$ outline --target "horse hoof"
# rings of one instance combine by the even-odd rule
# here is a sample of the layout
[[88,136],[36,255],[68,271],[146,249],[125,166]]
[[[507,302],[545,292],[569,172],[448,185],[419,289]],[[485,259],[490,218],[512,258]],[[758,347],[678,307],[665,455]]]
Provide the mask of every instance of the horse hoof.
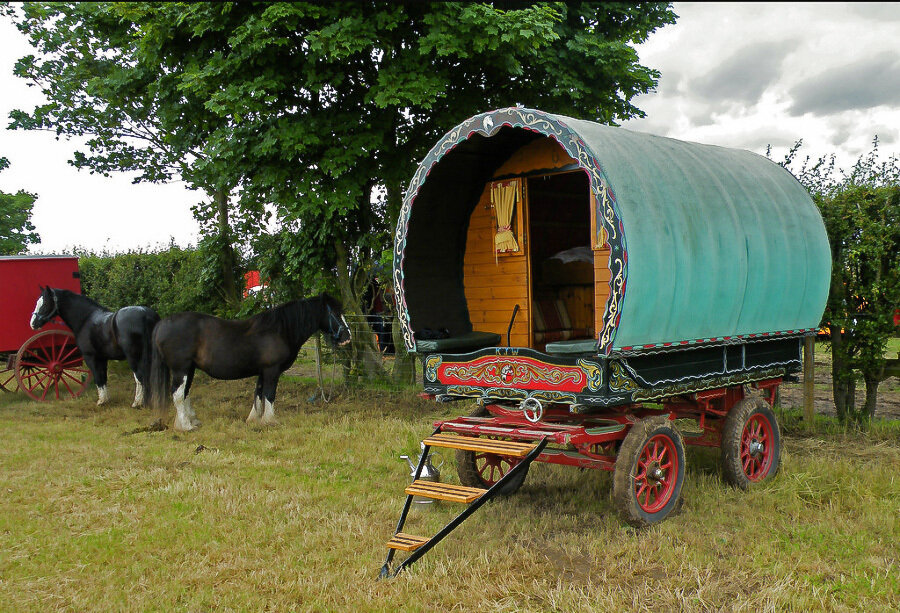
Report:
[[189,421],[183,422],[176,418],[173,428],[177,431],[182,432],[188,432],[194,429],[195,426]]

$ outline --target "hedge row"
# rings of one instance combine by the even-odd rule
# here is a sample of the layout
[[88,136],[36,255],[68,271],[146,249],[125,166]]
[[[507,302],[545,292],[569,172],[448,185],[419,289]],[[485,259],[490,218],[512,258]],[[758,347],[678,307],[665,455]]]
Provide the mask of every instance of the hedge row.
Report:
[[79,254],[79,266],[81,277],[82,293],[106,307],[114,310],[129,305],[143,305],[152,307],[163,317],[181,311],[194,311],[225,315],[226,309],[216,283],[211,280],[203,254],[195,249],[183,249],[172,245],[169,249],[153,252],[141,251],[118,254]]

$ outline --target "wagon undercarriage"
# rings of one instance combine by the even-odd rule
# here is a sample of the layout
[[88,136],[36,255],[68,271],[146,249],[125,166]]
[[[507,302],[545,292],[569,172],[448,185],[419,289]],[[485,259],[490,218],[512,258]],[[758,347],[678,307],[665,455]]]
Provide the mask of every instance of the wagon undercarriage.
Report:
[[[480,403],[474,414],[436,422],[436,431],[423,441],[423,452],[412,484],[406,489],[407,497],[381,576],[396,574],[411,565],[492,497],[514,493],[523,483],[532,462],[539,462],[614,472],[611,496],[624,521],[640,528],[663,520],[679,507],[686,466],[684,445],[722,447],[723,477],[741,489],[774,475],[780,463],[780,432],[771,407],[782,379],[778,377],[753,382],[748,389],[739,385],[662,398],[652,404],[632,403],[573,414],[570,406],[556,403],[540,407],[540,413],[535,413],[534,398],[517,403]],[[414,495],[470,505],[434,537],[422,537],[402,532]],[[455,449],[460,485],[418,480],[432,447]],[[395,568],[390,565],[397,550],[410,552],[410,556]]]

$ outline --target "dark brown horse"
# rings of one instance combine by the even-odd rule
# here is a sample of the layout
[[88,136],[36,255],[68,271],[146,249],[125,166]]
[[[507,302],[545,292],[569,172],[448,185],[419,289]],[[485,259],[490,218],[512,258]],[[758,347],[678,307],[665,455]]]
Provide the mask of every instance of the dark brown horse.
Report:
[[324,331],[335,345],[346,345],[350,340],[350,331],[337,301],[326,293],[316,297],[287,303],[243,320],[226,320],[200,313],[184,312],[165,318],[156,326],[153,337],[153,359],[151,383],[158,392],[152,395],[161,399],[171,379],[171,391],[176,408],[175,430],[188,431],[199,425],[188,396],[196,367],[216,379],[238,379],[257,376],[253,406],[246,422],[274,423],[274,403],[278,379],[283,372],[293,364],[303,343],[318,330]]

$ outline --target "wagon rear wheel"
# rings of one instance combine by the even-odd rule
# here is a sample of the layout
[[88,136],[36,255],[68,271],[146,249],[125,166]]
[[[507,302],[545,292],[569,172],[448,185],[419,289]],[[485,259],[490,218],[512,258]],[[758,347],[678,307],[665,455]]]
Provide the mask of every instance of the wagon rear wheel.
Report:
[[32,399],[42,401],[52,398],[70,397],[74,399],[83,393],[91,378],[91,373],[83,361],[72,333],[64,330],[48,330],[35,335],[26,341],[18,351],[15,362],[16,379],[20,388]]
[[682,435],[666,417],[652,417],[640,421],[632,427],[622,443],[614,468],[612,497],[617,508],[627,523],[637,527],[644,527],[662,521],[680,505],[685,471],[685,455]]
[[722,433],[722,453],[721,457],[724,479],[729,483],[744,490],[775,475],[780,467],[781,438],[777,419],[768,404],[760,397],[748,397],[736,404],[727,416]]

